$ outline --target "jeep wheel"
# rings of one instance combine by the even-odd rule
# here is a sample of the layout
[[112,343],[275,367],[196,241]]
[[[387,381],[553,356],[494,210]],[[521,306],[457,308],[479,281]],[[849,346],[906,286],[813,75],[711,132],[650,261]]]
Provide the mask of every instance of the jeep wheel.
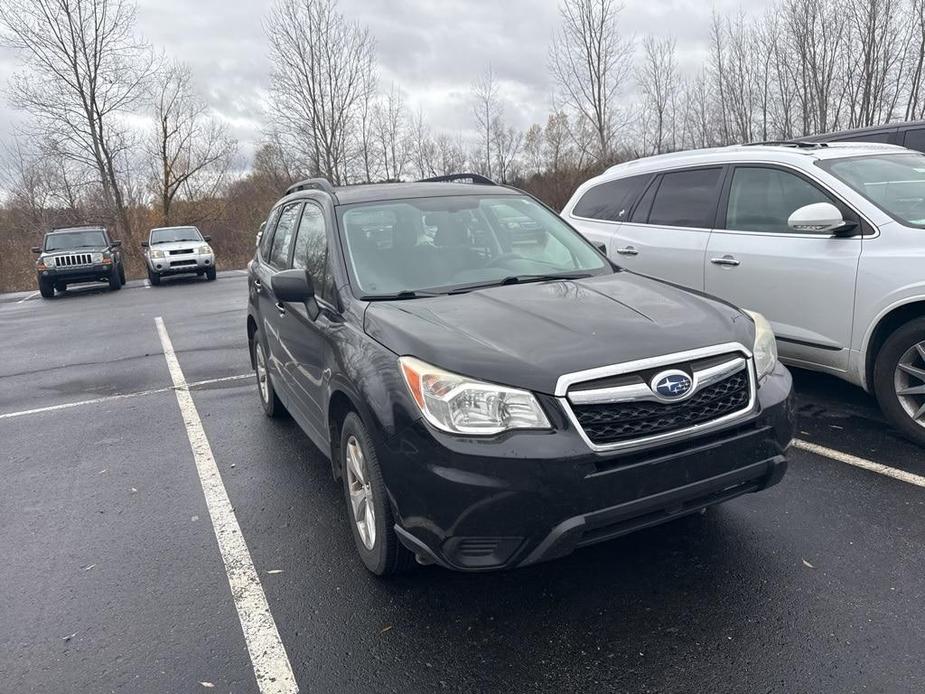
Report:
[[287,411],[276,394],[272,382],[260,333],[256,332],[252,337],[251,348],[260,401],[265,413],[268,417],[275,418],[283,416]]
[[54,298],[54,286],[48,281],[40,278],[38,281],[40,295],[44,298]]
[[216,269],[214,266],[210,266],[210,267],[206,269],[205,273],[207,281],[212,281],[216,279]]
[[119,267],[119,277],[122,284],[124,285],[126,281],[124,267],[124,265],[120,264]]
[[877,356],[874,370],[873,383],[875,394],[882,410],[890,422],[908,438],[921,445],[925,445],[925,318],[919,318],[904,325],[888,337]]
[[149,283],[153,286],[160,286],[161,277],[160,275],[148,269],[148,277]]
[[109,279],[109,288],[114,291],[122,288],[122,284],[118,270],[114,268],[111,272]]
[[370,572],[380,576],[395,574],[408,568],[413,562],[413,556],[399,541],[394,529],[394,522],[372,438],[362,421],[354,412],[347,414],[342,425],[339,450],[345,499],[352,532],[357,550],[364,564]]

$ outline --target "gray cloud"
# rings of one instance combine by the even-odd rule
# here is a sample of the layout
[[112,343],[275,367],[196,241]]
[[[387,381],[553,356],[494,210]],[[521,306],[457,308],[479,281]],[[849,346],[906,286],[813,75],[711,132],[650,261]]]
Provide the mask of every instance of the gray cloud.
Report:
[[[472,126],[469,90],[474,79],[490,62],[503,87],[506,117],[520,128],[546,117],[552,88],[546,67],[546,56],[558,22],[557,0],[340,0],[340,9],[348,18],[369,27],[376,40],[381,83],[386,87],[393,81],[404,90],[410,107],[421,107],[432,128],[467,133]],[[192,66],[204,94],[216,112],[228,120],[248,151],[259,138],[265,117],[265,96],[269,83],[270,66],[262,23],[272,0],[231,1],[227,0],[138,0],[139,30],[155,48]],[[680,59],[685,69],[698,69],[705,53],[712,5],[701,0],[627,0],[621,19],[627,36],[651,34],[676,36]],[[0,103],[0,141],[9,138],[16,118],[7,103]],[[16,67],[15,58],[9,51],[0,51],[0,82],[5,83]],[[719,12],[731,11],[739,3],[729,1],[715,3]],[[757,9],[765,3],[761,0],[748,0]]]

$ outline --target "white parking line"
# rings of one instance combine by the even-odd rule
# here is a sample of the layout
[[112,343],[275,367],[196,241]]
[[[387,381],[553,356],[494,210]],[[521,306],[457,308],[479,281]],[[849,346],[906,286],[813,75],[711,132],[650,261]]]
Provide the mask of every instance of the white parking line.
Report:
[[[72,408],[80,406],[102,403],[110,401],[162,393],[174,390],[174,386],[129,393],[113,395],[32,409],[21,411],[0,414],[0,419],[6,419]],[[185,387],[190,388],[224,382],[253,378],[253,373],[210,379],[188,383]]]
[[158,316],[155,321],[180,409],[186,428],[204,495],[255,674],[259,690],[264,694],[299,692],[292,669],[253,562],[219,472],[209,443],[162,318]]
[[883,475],[917,486],[925,487],[925,477],[894,468],[862,458],[816,444],[798,439],[794,439],[792,443],[793,447],[840,462]]
[[33,298],[39,294],[40,292],[36,291],[31,294],[23,298],[15,303],[20,304]]

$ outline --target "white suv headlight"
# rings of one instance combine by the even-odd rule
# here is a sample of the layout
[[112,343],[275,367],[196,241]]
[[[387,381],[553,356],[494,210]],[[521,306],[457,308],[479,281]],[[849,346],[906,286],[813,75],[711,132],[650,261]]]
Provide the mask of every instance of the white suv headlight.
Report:
[[755,339],[753,353],[758,378],[759,382],[773,371],[778,359],[778,355],[775,336],[769,323],[764,316],[759,313],[751,311],[745,311],[755,322]]
[[165,259],[166,255],[165,251],[161,250],[153,249],[155,250],[151,250],[151,255],[150,253],[152,259]]
[[549,429],[550,425],[548,419],[531,392],[483,382],[448,372],[411,357],[400,357],[399,362],[401,371],[414,400],[427,420],[438,428],[451,433],[490,435],[513,429]]
[[202,255],[211,255],[212,251],[211,247],[207,244],[197,247],[197,254]]

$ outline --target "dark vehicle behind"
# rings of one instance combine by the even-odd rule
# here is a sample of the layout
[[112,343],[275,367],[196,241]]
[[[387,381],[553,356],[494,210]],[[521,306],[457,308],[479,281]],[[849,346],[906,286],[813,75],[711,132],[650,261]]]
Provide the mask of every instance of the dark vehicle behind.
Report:
[[43,298],[53,298],[55,291],[64,292],[68,285],[91,282],[106,282],[112,290],[119,290],[125,282],[124,268],[120,241],[112,239],[107,229],[101,226],[87,226],[56,229],[46,233],[42,247],[35,247],[31,250],[38,255],[36,267],[38,288]]

